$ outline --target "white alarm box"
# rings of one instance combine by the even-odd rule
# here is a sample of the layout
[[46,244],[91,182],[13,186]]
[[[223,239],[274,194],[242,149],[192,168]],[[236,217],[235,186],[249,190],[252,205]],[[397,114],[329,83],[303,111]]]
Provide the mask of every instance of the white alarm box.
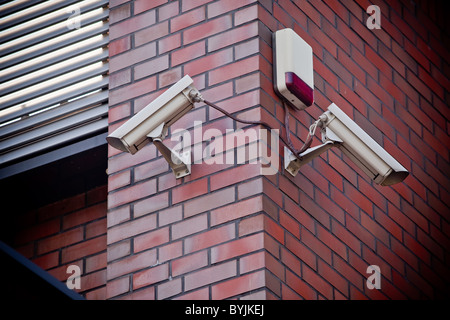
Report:
[[313,55],[311,46],[307,43],[296,33],[290,28],[279,30],[273,34],[273,61],[274,89],[279,95],[286,99],[287,102],[294,107],[301,110],[313,104],[314,100],[313,60]]

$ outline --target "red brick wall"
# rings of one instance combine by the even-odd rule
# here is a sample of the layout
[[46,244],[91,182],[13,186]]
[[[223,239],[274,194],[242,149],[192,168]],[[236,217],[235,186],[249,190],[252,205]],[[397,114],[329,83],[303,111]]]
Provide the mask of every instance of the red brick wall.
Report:
[[[403,183],[390,187],[376,186],[338,150],[331,150],[304,167],[295,178],[282,171],[272,176],[260,175],[259,165],[193,164],[191,176],[177,181],[165,161],[151,144],[132,157],[109,147],[107,299],[221,299],[235,297],[278,299],[367,299],[440,298],[448,294],[449,274],[449,205],[448,70],[448,38],[442,30],[443,16],[437,2],[418,1],[374,1],[382,10],[381,30],[369,30],[366,26],[368,1],[214,1],[202,0],[110,1],[110,132],[116,128],[185,74],[189,74],[204,97],[245,119],[266,121],[276,128],[283,128],[284,114],[280,100],[273,91],[271,33],[286,26],[292,28],[312,46],[314,54],[315,105],[303,111],[292,111],[290,127],[298,148],[306,135],[309,126],[333,101],[412,173]],[[194,121],[203,121],[206,128],[226,129],[243,127],[200,103],[172,127],[192,129]],[[382,277],[380,290],[369,290],[366,286],[368,265],[380,265]]]
[[22,215],[15,217],[16,221],[11,227],[17,226],[17,230],[11,243],[19,252],[58,279],[65,283],[72,272],[67,273],[68,266],[73,265],[80,267],[81,275],[80,289],[74,290],[82,294],[87,299],[106,299],[106,265],[107,261],[106,250],[106,197],[107,193],[106,186],[101,186],[85,192],[29,211]]

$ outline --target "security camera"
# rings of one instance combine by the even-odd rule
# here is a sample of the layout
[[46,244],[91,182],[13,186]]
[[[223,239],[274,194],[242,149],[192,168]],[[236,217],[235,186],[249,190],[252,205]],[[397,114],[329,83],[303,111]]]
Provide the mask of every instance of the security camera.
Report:
[[148,138],[164,138],[170,126],[193,108],[193,96],[200,92],[192,86],[193,81],[189,75],[186,75],[162,94],[135,115],[112,133],[106,138],[109,144],[117,149],[134,154],[145,146],[151,140]]
[[285,169],[293,175],[297,174],[300,167],[330,148],[336,146],[370,177],[374,182],[383,186],[389,186],[403,181],[409,174],[407,170],[352,120],[336,105],[332,103],[326,112],[322,115],[317,122],[317,126],[321,127],[322,145],[311,148],[300,154],[296,157],[289,149],[285,148]]
[[201,97],[200,93],[196,88],[192,86],[193,82],[190,76],[186,75],[162,94],[117,129],[106,138],[109,144],[116,149],[133,154],[134,154],[144,147],[148,142],[153,142],[164,157],[169,163],[177,178],[184,176],[190,173],[190,154],[179,154],[163,145],[162,142],[166,135],[169,127],[189,111],[193,108],[193,104],[199,96]]

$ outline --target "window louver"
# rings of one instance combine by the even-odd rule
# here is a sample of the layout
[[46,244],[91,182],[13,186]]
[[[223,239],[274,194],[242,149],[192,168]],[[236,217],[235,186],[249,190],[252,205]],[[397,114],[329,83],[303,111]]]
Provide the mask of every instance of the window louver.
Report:
[[16,0],[0,6],[0,177],[7,175],[4,168],[25,161],[29,161],[39,156],[89,139],[98,143],[104,143],[107,130],[108,72],[108,0],[60,0],[38,1]]

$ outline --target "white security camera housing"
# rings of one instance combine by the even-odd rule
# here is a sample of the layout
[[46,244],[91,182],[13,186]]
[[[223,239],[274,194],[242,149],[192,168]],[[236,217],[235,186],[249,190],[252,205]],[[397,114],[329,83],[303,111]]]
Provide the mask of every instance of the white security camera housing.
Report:
[[313,55],[312,48],[297,34],[291,28],[287,28],[273,32],[272,46],[273,44],[273,58],[274,90],[291,105],[296,108],[301,110],[313,104],[314,98],[313,91],[314,91],[313,68]]
[[311,148],[300,154],[298,159],[285,147],[285,169],[293,175],[296,175],[300,167],[333,146],[338,147],[347,156],[364,172],[376,183],[385,186],[392,185],[403,181],[409,174],[407,170],[382,147],[374,140],[360,127],[352,120],[336,105],[332,103],[321,117],[321,132],[323,145]]
[[192,86],[193,81],[189,75],[186,75],[162,94],[117,129],[106,138],[109,144],[117,149],[134,154],[145,146],[150,140],[148,136],[157,128],[159,133],[154,132],[153,137],[155,138],[161,135],[165,136],[164,131],[180,118],[193,108],[194,101],[190,95],[191,91],[199,94],[198,90]]
[[153,142],[164,157],[169,163],[177,178],[180,178],[190,173],[190,153],[181,155],[166,147],[162,142],[167,133],[169,127],[193,108],[194,98],[201,96],[198,90],[192,86],[193,82],[190,76],[187,75],[181,79],[112,133],[106,139],[111,146],[122,151],[134,154],[144,147],[148,142]]

